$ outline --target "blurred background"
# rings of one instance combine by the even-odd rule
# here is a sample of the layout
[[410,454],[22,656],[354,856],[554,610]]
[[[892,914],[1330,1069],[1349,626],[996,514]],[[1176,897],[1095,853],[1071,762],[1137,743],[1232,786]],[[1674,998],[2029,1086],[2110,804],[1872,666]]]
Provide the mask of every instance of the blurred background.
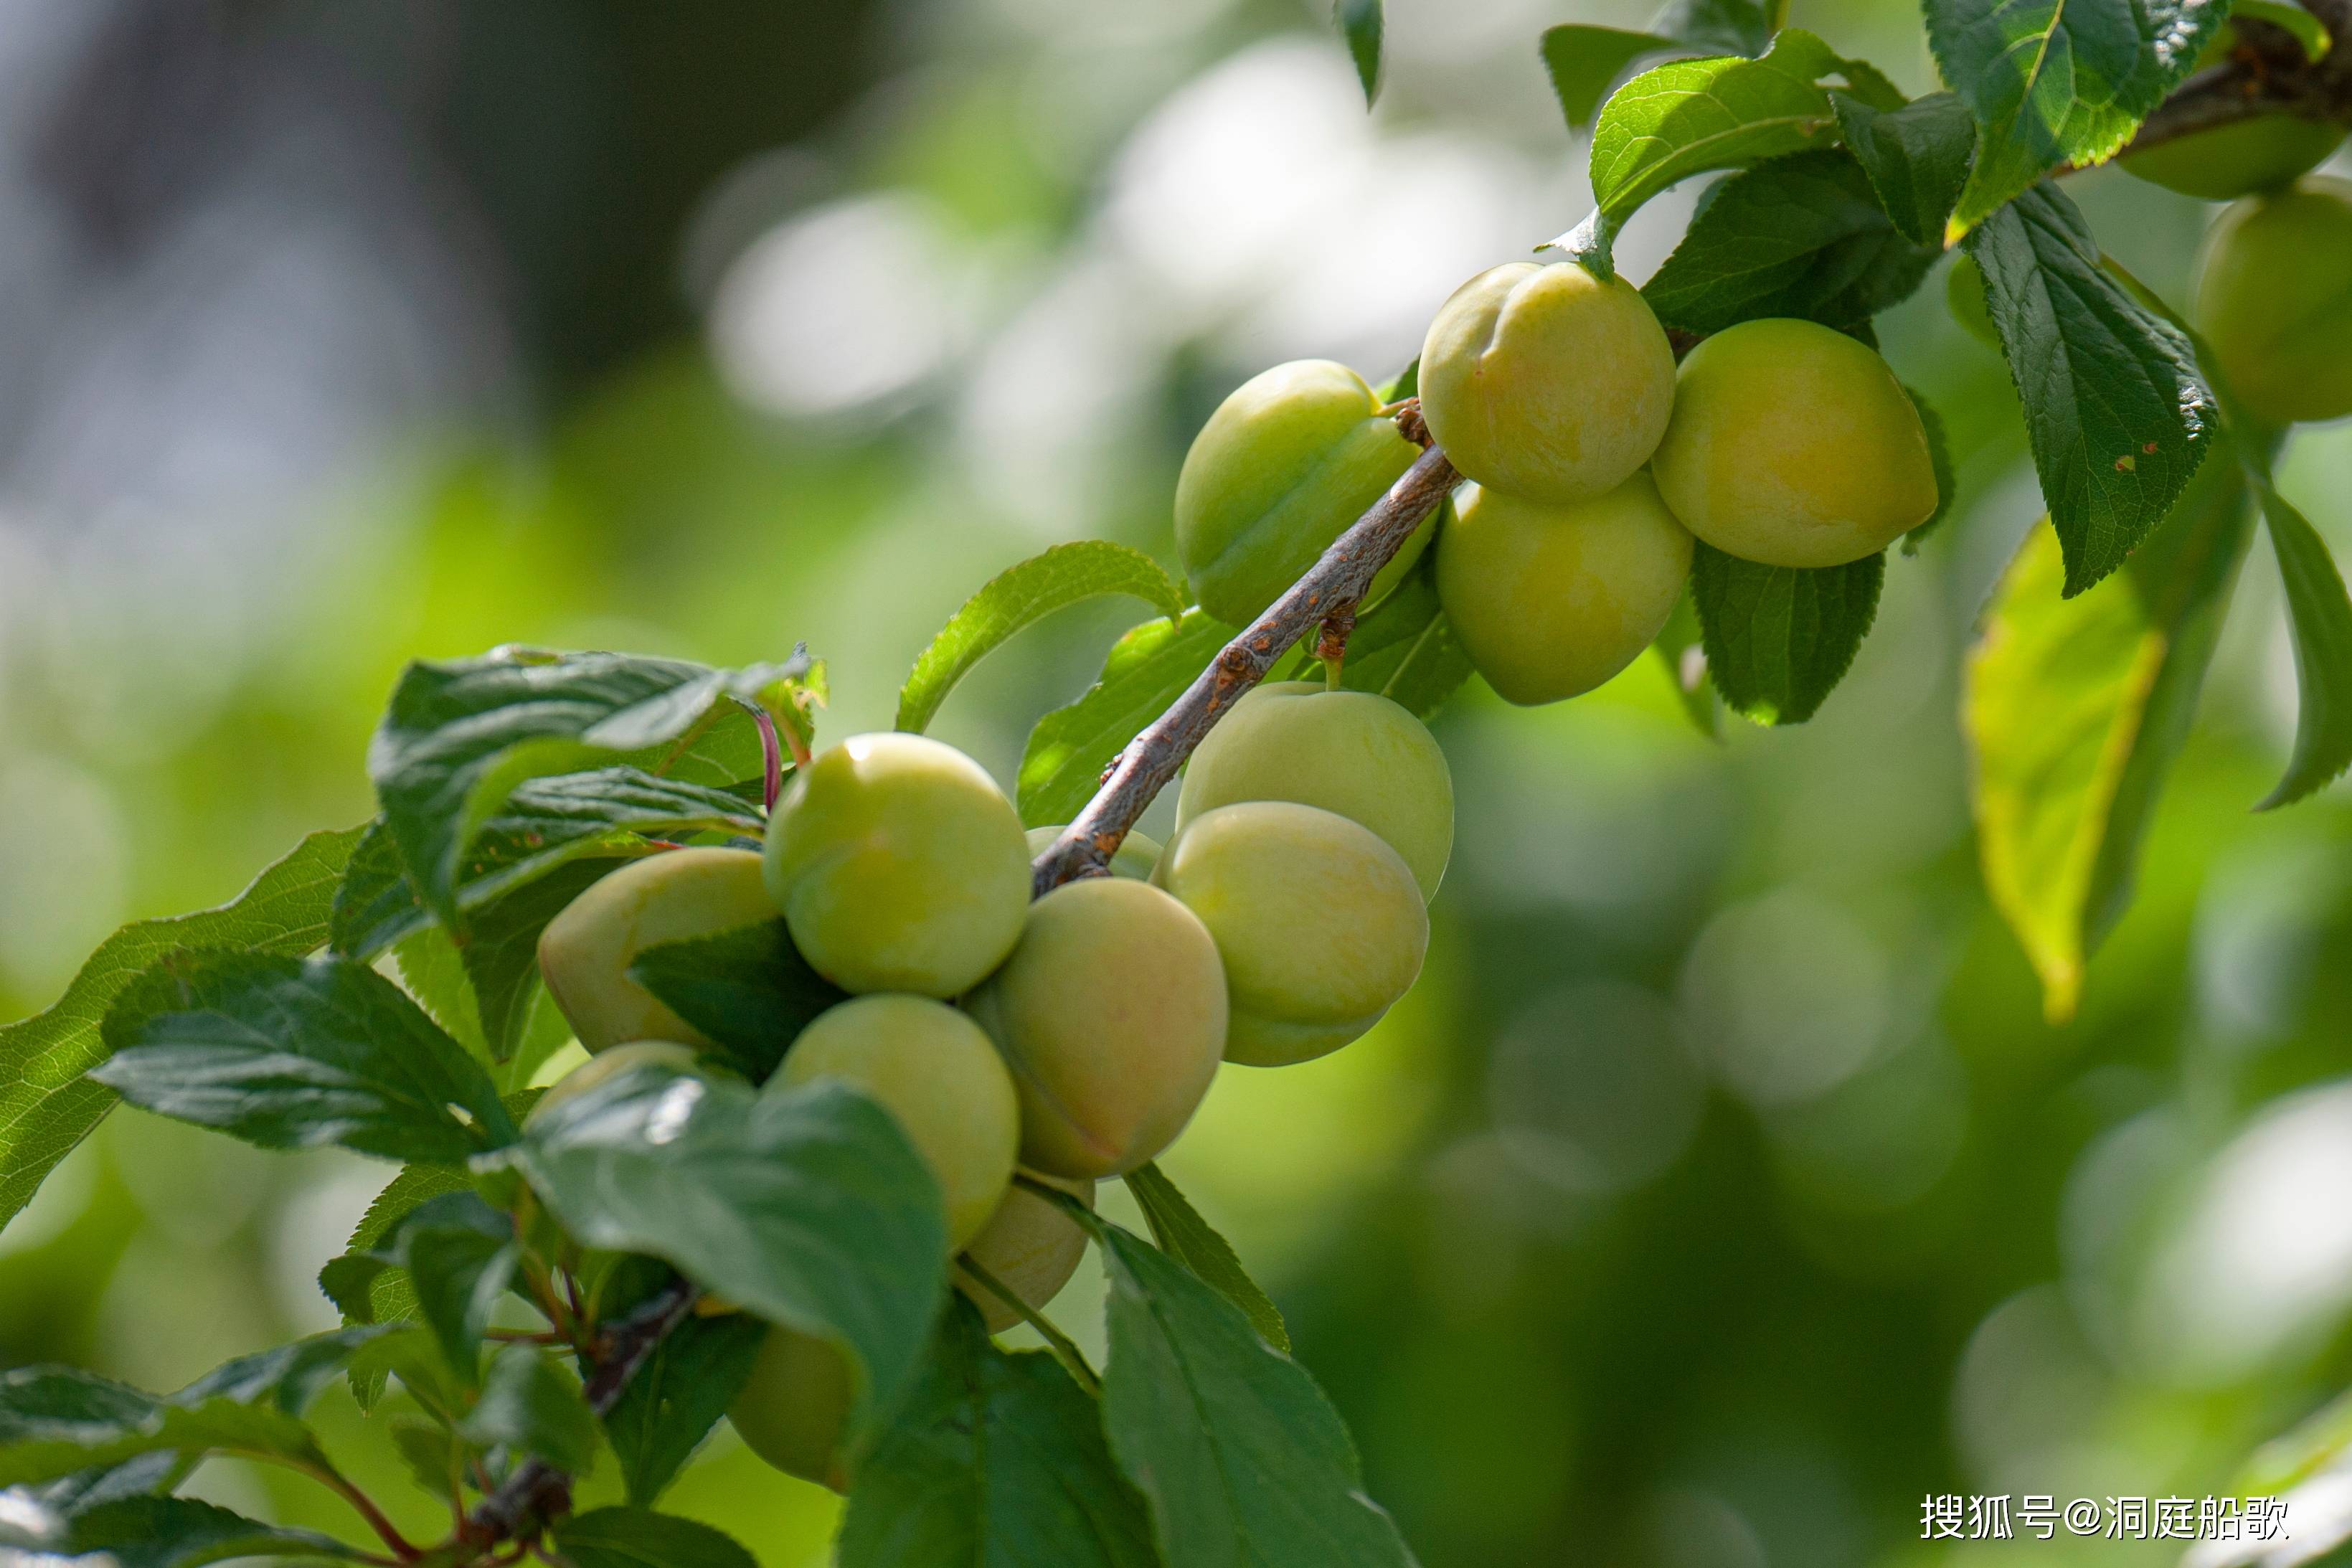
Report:
[[[1103,535],[1172,558],[1168,499],[1189,436],[1233,384],[1284,358],[1330,355],[1385,378],[1453,285],[1581,216],[1588,191],[1535,47],[1549,23],[1645,21],[1641,0],[1390,0],[1388,84],[1370,116],[1318,0],[7,0],[0,30],[0,1018],[44,1007],[117,922],[221,901],[306,830],[365,818],[364,742],[402,662],[521,640],[750,662],[807,641],[832,662],[831,736],[888,724],[898,683],[931,631],[986,576],[1055,540]],[[1960,512],[1917,559],[1898,558],[1857,671],[1809,726],[1699,737],[1651,660],[1584,701],[1519,712],[1473,684],[1438,721],[1460,789],[1460,837],[1423,984],[1368,1040],[1278,1074],[1230,1069],[1170,1167],[1268,1285],[1361,1443],[1370,1484],[1429,1564],[1818,1568],[1997,1559],[1918,1542],[1923,1493],[2200,1494],[2352,1379],[2352,817],[2343,788],[2288,813],[2248,815],[2284,758],[2294,703],[2273,566],[2257,542],[2197,732],[2158,817],[2137,906],[2095,965],[2083,1016],[2055,1031],[1977,878],[1957,716],[1958,663],[1991,581],[2040,508],[2000,361],[1948,321],[1938,279],[1881,325],[1889,356],[1952,426],[1964,480]],[[0,1237],[0,1363],[68,1360],[159,1389],[333,1317],[312,1280],[389,1170],[356,1158],[277,1155],[121,1110]],[[938,726],[1010,781],[1028,724],[1084,689],[1133,605],[1071,610],[984,665]],[[835,1500],[760,1466],[723,1430],[670,1503],[735,1531],[772,1568],[824,1563]],[[2105,173],[2069,184],[2116,252],[2179,300],[2209,208]],[[1795,19],[1920,92],[1933,83],[1913,9],[1886,0],[1797,0]],[[2341,551],[2352,544],[2352,431],[2301,435],[2284,482]],[[216,1462],[198,1484],[218,1500],[340,1531],[352,1522],[293,1480]],[[321,1416],[352,1470],[430,1518],[338,1389]],[[1618,253],[1638,280],[1670,249],[1695,189],[1645,211]],[[2036,1563],[2172,1562],[2179,1545],[2064,1542],[2012,1548]],[[1055,1314],[1098,1346],[1099,1276],[1082,1273]]]

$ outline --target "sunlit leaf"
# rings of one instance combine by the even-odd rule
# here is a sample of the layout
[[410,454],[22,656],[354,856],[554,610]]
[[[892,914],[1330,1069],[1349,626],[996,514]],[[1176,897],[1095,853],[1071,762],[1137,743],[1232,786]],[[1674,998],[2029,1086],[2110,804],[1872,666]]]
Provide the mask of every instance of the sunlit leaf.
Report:
[[1068,823],[1097,789],[1104,771],[1123,747],[1171,704],[1237,633],[1195,607],[1178,619],[1151,621],[1129,632],[1112,649],[1099,681],[1075,703],[1045,714],[1029,735],[1019,772],[1017,801],[1024,826]]
[[1882,110],[1843,92],[1830,95],[1844,138],[1896,229],[1915,242],[1939,251],[1944,247],[1946,226],[1967,178],[1975,146],[1975,126],[1965,104],[1953,93],[1934,93],[1892,110]]
[[848,994],[814,971],[793,942],[782,918],[712,936],[657,945],[640,953],[629,967],[629,976],[709,1039],[728,1063],[754,1083],[765,1081],[803,1028]]

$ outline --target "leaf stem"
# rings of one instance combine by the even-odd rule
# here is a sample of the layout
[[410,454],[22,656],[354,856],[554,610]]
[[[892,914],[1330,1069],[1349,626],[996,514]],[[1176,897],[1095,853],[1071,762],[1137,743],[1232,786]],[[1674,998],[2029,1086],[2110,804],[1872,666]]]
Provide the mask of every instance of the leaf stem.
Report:
[[1096,1398],[1101,1394],[1101,1383],[1078,1345],[1056,1324],[978,1262],[967,1257],[958,1259],[957,1268],[1016,1313],[1045,1340],[1050,1350],[1082,1389]]
[[373,1533],[391,1550],[396,1562],[406,1563],[424,1556],[423,1551],[405,1539],[370,1496],[322,1458],[313,1462],[289,1458],[281,1461],[336,1493],[357,1512]]

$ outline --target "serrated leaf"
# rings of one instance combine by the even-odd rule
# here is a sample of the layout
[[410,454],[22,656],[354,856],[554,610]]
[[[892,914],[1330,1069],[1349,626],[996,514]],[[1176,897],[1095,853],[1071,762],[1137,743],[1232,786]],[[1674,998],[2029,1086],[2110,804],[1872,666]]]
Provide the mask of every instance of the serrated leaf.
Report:
[[1980,132],[1974,166],[1947,228],[1955,240],[2063,164],[2101,163],[2125,146],[2140,121],[2187,76],[2210,37],[2228,19],[2229,0],[1937,0],[1927,7],[1929,40],[1943,79],[1969,107]]
[[768,1329],[761,1321],[746,1313],[713,1317],[690,1316],[669,1332],[626,1384],[602,1423],[620,1462],[625,1494],[630,1503],[649,1508],[691,1457],[746,1382]]
[[1967,247],[1983,271],[1988,305],[2024,409],[2036,470],[2065,558],[2064,594],[2075,595],[2115,570],[2178,500],[2212,444],[2215,405],[2184,333],[2143,305],[2106,268],[2083,214],[2056,188],[2045,184],[2029,191],[1970,234]]
[[58,1002],[39,1014],[0,1030],[0,1225],[21,1210],[50,1170],[89,1133],[114,1103],[114,1097],[84,1075],[105,1056],[101,1023],[117,996],[158,958],[182,946],[231,949],[299,956],[325,941],[334,889],[364,829],[311,834],[227,904],[190,915],[133,922],[114,932],[83,965]]
[[388,1432],[394,1447],[419,1487],[434,1497],[451,1496],[466,1476],[465,1461],[471,1450],[452,1430],[433,1421],[414,1417],[396,1417],[388,1423]]
[[752,1083],[764,1082],[799,1034],[822,1013],[847,997],[847,994],[814,972],[792,941],[784,921],[780,919],[709,937],[657,945],[642,952],[631,964],[628,975],[717,1045],[718,1054]]
[[2170,763],[2184,741],[2251,531],[2249,494],[2235,464],[2217,461],[2197,479],[2172,514],[2126,564],[2119,582],[2096,594],[2061,599],[2062,552],[2051,530],[2035,528],[2000,582],[1968,662],[1963,721],[1974,757],[1974,806],[1986,887],[2042,979],[2046,1012],[2062,1021],[2076,1009],[2088,955],[2126,904],[2147,823]]
[[1307,1372],[1264,1340],[1239,1309],[1165,1255],[1116,1226],[1088,1216],[1110,1279],[1107,1313],[1111,1349],[1101,1404],[1105,1431],[1118,1465],[1146,1500],[1169,1568],[1243,1568],[1248,1564],[1310,1563],[1339,1568],[1400,1568],[1415,1561],[1388,1515],[1363,1494],[1359,1457],[1342,1421]]
[[459,1163],[513,1140],[514,1126],[484,1069],[390,981],[356,961],[324,954],[308,961],[256,953],[190,952],[165,958],[123,992],[103,1029],[113,1055],[90,1076],[147,1110],[225,1131],[265,1148],[289,1149],[331,1143],[391,1159]]
[[1024,628],[1053,612],[1097,596],[1122,594],[1143,599],[1165,616],[1180,615],[1185,605],[1184,592],[1156,562],[1131,547],[1103,541],[1084,541],[1057,545],[1013,567],[990,581],[955,613],[918,659],[900,693],[896,727],[900,731],[922,733],[957,683],[980,660]]
[[1095,1402],[1045,1352],[1006,1352],[992,1343],[976,1310],[958,1296],[946,1314],[925,1363],[887,1429],[858,1468],[837,1547],[840,1568],[929,1568],[942,1563],[1009,1564],[1038,1561],[1042,1551],[1057,1568],[1156,1568],[1160,1562],[1142,1504],[1108,1457]]
[[763,1096],[740,1084],[662,1071],[651,1064],[634,1067],[538,1114],[520,1142],[505,1153],[577,1240],[587,1246],[647,1254],[670,1262],[699,1285],[767,1319],[836,1342],[864,1372],[859,1423],[896,1397],[920,1357],[945,1279],[947,1250],[943,1204],[932,1173],[888,1113],[857,1090],[830,1080]]
[[1684,239],[1642,291],[1664,325],[1709,334],[1749,319],[1795,316],[1841,328],[1864,321],[1912,294],[1941,252],[1939,247],[1917,245],[1901,234],[1879,204],[1867,175],[1851,153],[1833,149],[1774,158],[1711,186],[1692,219]]
[[468,1387],[479,1380],[481,1345],[497,1302],[512,1279],[520,1260],[512,1221],[469,1191],[433,1198],[407,1215],[376,1253],[382,1261],[406,1272],[420,1317],[434,1334],[450,1370]]
[[1230,1243],[1201,1216],[1175,1184],[1154,1163],[1147,1163],[1122,1180],[1141,1208],[1156,1244],[1241,1310],[1259,1334],[1276,1349],[1287,1352],[1291,1347],[1286,1325],[1277,1308],[1244,1269]]
[[1727,705],[1763,723],[1790,724],[1808,721],[1844,675],[1873,622],[1885,572],[1884,552],[1840,566],[1816,569],[1770,567],[1736,558],[1700,542],[1695,552],[1691,589],[1711,679]]
[[578,1381],[558,1366],[552,1357],[534,1345],[518,1343],[505,1346],[491,1362],[478,1400],[458,1425],[459,1435],[478,1447],[536,1456],[556,1468],[575,1474],[586,1469],[594,1458],[597,1438],[596,1419],[583,1397]]
[[1952,92],[1933,93],[1892,110],[1882,110],[1848,94],[1833,92],[1830,97],[1848,149],[1864,170],[1872,187],[1895,227],[1909,239],[1939,252],[1944,248],[1946,226],[1967,179],[1975,147],[1975,125],[1966,105]]
[[[1334,0],[1334,20],[1342,37],[1362,88],[1368,108],[1377,100],[1381,72],[1384,26],[1382,0]],[[1168,612],[1174,615],[1181,603]]]
[[2257,491],[2284,586],[2297,675],[2299,701],[2296,740],[2287,772],[2257,809],[2267,809],[2298,801],[2329,784],[2352,764],[2352,599],[2325,541],[2264,475],[2257,477]]
[[330,1537],[261,1522],[212,1504],[181,1497],[140,1497],[115,1500],[79,1513],[70,1521],[57,1549],[61,1556],[91,1559],[113,1568],[193,1568],[226,1560],[281,1557],[338,1561],[365,1560],[363,1553]]
[[1129,632],[1112,649],[1100,679],[1078,701],[1044,715],[1028,738],[1019,773],[1017,799],[1024,826],[1068,823],[1097,789],[1103,772],[1121,750],[1180,695],[1238,632],[1193,607],[1178,619],[1151,621]]
[[240,1403],[267,1405],[289,1415],[299,1415],[323,1386],[340,1373],[360,1349],[376,1338],[381,1331],[362,1327],[326,1331],[230,1361],[194,1382],[171,1397],[183,1404],[222,1397]]
[[403,676],[370,747],[369,766],[403,868],[425,907],[454,930],[465,925],[457,893],[475,839],[524,781],[634,763],[667,774],[677,755],[726,712],[767,704],[779,719],[800,717],[782,697],[814,668],[804,653],[790,663],[729,671],[683,662],[601,653],[568,655],[503,651],[475,659],[413,664]]
[[1570,128],[1576,131],[1590,122],[1612,85],[1632,65],[1643,58],[1683,48],[1677,40],[1652,33],[1583,24],[1565,24],[1548,28],[1541,37],[1541,52],[1547,71]]
[[552,1531],[558,1555],[575,1568],[758,1568],[750,1552],[719,1530],[700,1522],[635,1508],[608,1507],[559,1520]]

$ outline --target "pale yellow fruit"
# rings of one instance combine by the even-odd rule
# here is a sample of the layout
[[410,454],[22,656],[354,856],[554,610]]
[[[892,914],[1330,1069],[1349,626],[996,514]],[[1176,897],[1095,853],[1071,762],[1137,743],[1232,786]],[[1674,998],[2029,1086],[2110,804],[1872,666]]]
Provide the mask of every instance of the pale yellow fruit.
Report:
[[[1033,1309],[1042,1311],[1068,1282],[1085,1254],[1086,1232],[1055,1204],[1015,1183],[985,1228],[965,1250],[963,1261],[977,1263]],[[1020,1313],[959,1268],[957,1287],[980,1309],[990,1332],[1001,1332],[1024,1321]],[[1033,1178],[1067,1193],[1092,1209],[1095,1205],[1096,1182],[1058,1178],[1044,1173],[1023,1172]]]
[[967,1016],[934,999],[903,994],[875,994],[850,999],[823,1013],[794,1041],[781,1068],[763,1092],[781,1093],[823,1079],[844,1081],[866,1091],[894,1117],[939,1181],[946,1208],[950,1251],[959,1251],[986,1225],[1011,1181],[1019,1138],[1019,1110],[1013,1081],[986,1034]]
[[1186,765],[1177,809],[1177,831],[1207,810],[1250,800],[1283,800],[1320,807],[1356,821],[1383,837],[1410,865],[1425,898],[1434,896],[1450,856],[1454,834],[1453,787],[1444,754],[1426,726],[1401,705],[1372,692],[1329,689],[1319,680],[1263,685],[1244,697],[1213,729]]
[[1479,487],[1467,488],[1458,501],[1457,518],[1440,539],[1437,589],[1451,626],[1480,674],[1505,700],[1526,706],[1576,697],[1604,683],[1642,655],[1670,618],[1690,573],[1693,538],[1666,508],[1649,475],[1642,472],[1601,499],[1561,506],[1530,501]]
[[1197,817],[1171,840],[1154,878],[1195,914],[1213,935],[1224,969],[1231,1005],[1225,1058],[1248,1065],[1285,1065],[1324,1055],[1363,1035],[1412,987],[1425,952],[1429,929],[1426,909],[1411,869],[1389,845],[1362,826],[1328,811],[1288,802],[1254,802],[1219,807]]
[[667,851],[633,862],[593,883],[546,926],[537,945],[540,968],[548,988],[584,1047],[593,1053],[628,1040],[669,1040],[707,1048],[713,1043],[627,976],[628,966],[648,948],[711,935],[776,919],[776,910],[762,884],[761,856],[749,850],[699,847]]
[[1013,956],[968,1002],[1011,1068],[1021,1102],[1022,1163],[1057,1176],[1083,1179],[1119,1174],[1153,1158],[1181,1132],[1214,1076],[1227,1029],[1226,996],[1217,948],[1200,921],[1160,888],[1126,879],[1100,876],[1065,885],[1037,901]]
[[2352,415],[2352,181],[2312,176],[2282,194],[2243,201],[2225,211],[2208,236],[2199,266],[2195,310],[2227,384],[2253,414],[2274,424],[2328,421]]
[[746,1383],[729,1407],[729,1417],[746,1445],[769,1464],[784,1472],[838,1491],[846,1491],[847,1480],[842,1461],[841,1443],[856,1394],[848,1361],[833,1343],[781,1325],[770,1326]]

